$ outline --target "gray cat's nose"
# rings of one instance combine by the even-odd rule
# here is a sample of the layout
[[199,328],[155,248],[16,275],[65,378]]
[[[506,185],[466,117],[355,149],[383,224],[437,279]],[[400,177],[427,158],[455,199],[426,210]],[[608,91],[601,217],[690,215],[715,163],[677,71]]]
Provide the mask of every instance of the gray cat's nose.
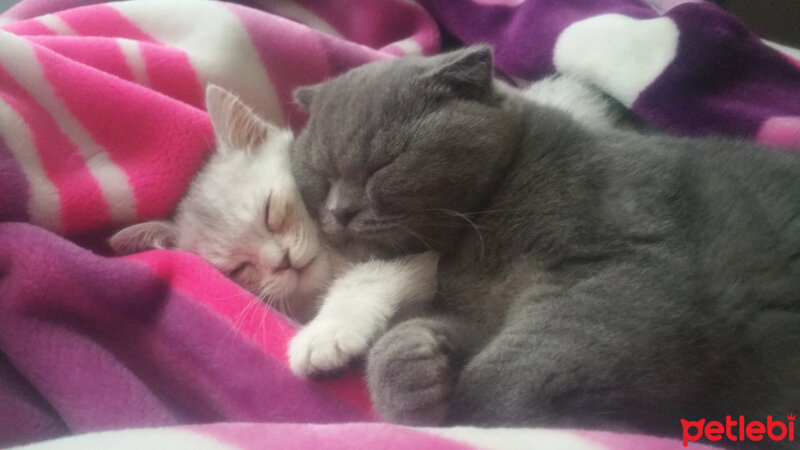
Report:
[[326,201],[326,207],[330,213],[340,225],[345,226],[358,214],[361,209],[363,195],[364,197],[363,188],[355,183],[338,180],[332,185]]
[[359,210],[357,207],[337,207],[329,210],[339,224],[343,226],[347,226],[350,221],[358,214]]
[[292,265],[290,257],[288,252],[285,252],[279,264],[273,267],[273,271],[278,272],[284,271],[292,267]]

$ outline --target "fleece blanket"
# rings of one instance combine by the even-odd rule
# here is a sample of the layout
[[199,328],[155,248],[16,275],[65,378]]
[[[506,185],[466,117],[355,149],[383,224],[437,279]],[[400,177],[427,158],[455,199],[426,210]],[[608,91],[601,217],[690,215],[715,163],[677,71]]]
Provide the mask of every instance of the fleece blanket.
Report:
[[199,258],[181,252],[155,251],[118,259],[103,244],[110,232],[125,224],[168,216],[209,153],[214,134],[202,106],[204,86],[211,81],[238,93],[264,117],[298,131],[307,118],[290,100],[294,87],[312,84],[369,61],[409,54],[430,54],[458,45],[487,41],[495,48],[497,69],[521,85],[555,71],[570,73],[593,83],[655,125],[679,134],[730,134],[773,145],[800,148],[800,62],[765,45],[734,18],[709,3],[659,0],[425,0],[417,3],[404,0],[253,0],[237,4],[194,0],[103,2],[92,0],[25,0],[0,15],[0,447],[82,433],[145,427],[169,427],[90,435],[78,439],[185,439],[180,446],[198,448],[192,442],[250,449],[274,442],[343,448],[358,438],[376,448],[415,445],[427,448],[493,447],[558,448],[676,448],[682,442],[639,436],[587,431],[446,429],[414,430],[376,423],[359,371],[320,383],[299,379],[289,372],[284,352],[296,325],[266,308]]

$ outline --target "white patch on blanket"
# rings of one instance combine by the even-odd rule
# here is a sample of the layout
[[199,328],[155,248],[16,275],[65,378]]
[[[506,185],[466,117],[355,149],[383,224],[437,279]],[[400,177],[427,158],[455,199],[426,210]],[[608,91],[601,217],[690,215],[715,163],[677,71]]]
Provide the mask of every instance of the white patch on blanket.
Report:
[[285,121],[274,86],[262,62],[262,58],[241,21],[224,2],[213,2],[190,0],[171,0],[158,3],[158,8],[153,8],[152,2],[121,2],[108,4],[159,42],[185,51],[202,85],[213,83],[233,90],[250,104],[259,116],[279,125],[284,125]]
[[387,330],[392,319],[398,311],[416,308],[428,301],[436,291],[436,268],[438,257],[429,252],[413,256],[386,261],[374,260],[356,264],[336,279],[326,293],[319,314],[292,339],[288,351],[291,370],[296,374],[304,376],[335,371],[345,367],[353,360],[364,355],[373,342]]
[[167,450],[180,449],[205,450],[236,450],[240,447],[228,445],[213,438],[194,432],[172,428],[149,428],[147,429],[133,429],[98,432],[45,441],[15,448],[19,450],[77,450],[100,449],[131,450],[149,449],[154,450],[163,449]]
[[65,22],[59,17],[53,14],[48,14],[35,19],[40,23],[48,28],[58,35],[67,36],[77,36],[78,34]]
[[343,36],[329,23],[319,16],[293,2],[280,1],[268,3],[267,9],[274,14],[308,26],[312,28],[338,38],[343,38]]
[[38,58],[31,43],[10,33],[0,33],[0,63],[11,75],[42,107],[46,109],[59,128],[79,150],[86,168],[97,181],[108,206],[113,223],[129,223],[136,220],[136,203],[132,187],[125,172],[111,160],[105,149],[94,141],[91,135],[82,124],[69,110],[56,93],[51,83],[46,79]]
[[554,64],[559,72],[576,75],[599,87],[613,96],[626,106],[630,107],[642,91],[654,81],[673,60],[677,51],[679,31],[675,23],[667,17],[645,20],[641,20],[617,14],[604,14],[573,23],[560,34],[554,48]]
[[762,38],[762,42],[768,46],[797,60],[800,61],[800,48],[791,47],[774,42]]
[[15,159],[19,162],[29,186],[29,197],[27,205],[27,211],[32,223],[58,233],[64,229],[60,219],[61,203],[60,205],[58,190],[44,171],[41,157],[34,144],[30,130],[21,116],[0,97],[0,135],[4,140]]
[[518,449],[541,450],[605,450],[607,448],[582,438],[568,431],[522,428],[493,428],[459,427],[443,428],[422,428],[427,432],[465,443],[486,450],[507,450]]
[[146,87],[150,87],[150,82],[145,61],[142,55],[141,50],[140,43],[136,41],[128,39],[116,39],[120,49],[125,57],[128,66],[131,70],[135,80],[138,84]]

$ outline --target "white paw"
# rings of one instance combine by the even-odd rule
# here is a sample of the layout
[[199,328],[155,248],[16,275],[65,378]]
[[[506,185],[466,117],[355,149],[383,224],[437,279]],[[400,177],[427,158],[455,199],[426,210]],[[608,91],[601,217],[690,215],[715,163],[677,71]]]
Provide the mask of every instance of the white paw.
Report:
[[353,360],[365,354],[372,340],[371,332],[361,332],[351,324],[344,321],[332,320],[317,320],[300,330],[296,336],[291,340],[288,351],[290,367],[295,374],[302,376],[308,376],[333,372],[344,368]]

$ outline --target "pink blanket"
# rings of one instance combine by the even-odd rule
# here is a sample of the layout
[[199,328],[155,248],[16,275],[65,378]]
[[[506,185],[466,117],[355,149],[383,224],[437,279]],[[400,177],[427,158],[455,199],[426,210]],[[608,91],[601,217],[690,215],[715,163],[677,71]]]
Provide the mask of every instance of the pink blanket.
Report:
[[[130,432],[145,439],[153,432],[227,443],[239,448],[256,448],[259,442],[288,442],[293,446],[346,447],[354,438],[388,448],[402,444],[431,448],[491,447],[491,442],[527,448],[538,442],[544,448],[682,448],[681,442],[621,434],[544,430],[409,429],[371,423],[375,419],[359,373],[321,383],[298,379],[289,372],[284,351],[295,327],[193,255],[159,250],[123,258],[110,257],[103,240],[118,226],[169,215],[210,150],[214,135],[202,105],[204,87],[209,81],[237,92],[264,117],[299,130],[306,118],[290,101],[296,86],[314,83],[368,61],[410,53],[434,53],[440,49],[440,25],[466,42],[495,39],[499,66],[522,81],[558,68],[588,77],[648,119],[679,132],[727,132],[739,112],[758,124],[743,134],[769,143],[800,146],[800,103],[761,104],[752,94],[739,100],[734,89],[718,89],[706,84],[688,85],[679,75],[692,74],[692,59],[681,58],[678,46],[660,60],[665,77],[651,71],[636,93],[614,83],[610,66],[637,71],[636,61],[619,61],[631,55],[613,54],[575,65],[573,54],[554,66],[553,46],[571,23],[603,13],[626,14],[636,20],[660,17],[645,1],[577,2],[475,0],[458,13],[449,2],[423,1],[421,5],[404,0],[254,1],[247,6],[220,2],[184,0],[101,3],[90,0],[26,0],[0,16],[0,223],[0,288],[0,447],[79,433],[137,427],[175,427]],[[727,38],[742,44],[743,61],[759,61],[761,65],[731,75],[705,70],[702,76],[800,97],[800,74],[795,61],[760,44],[752,35],[733,33]],[[714,126],[693,130],[673,102],[696,102],[722,113]],[[688,101],[658,94],[677,86]],[[125,439],[125,434],[97,434],[85,439]],[[261,422],[257,425],[237,424],[180,427],[217,422]],[[681,17],[676,7],[670,20],[692,30]],[[725,33],[727,16],[711,8]]]

